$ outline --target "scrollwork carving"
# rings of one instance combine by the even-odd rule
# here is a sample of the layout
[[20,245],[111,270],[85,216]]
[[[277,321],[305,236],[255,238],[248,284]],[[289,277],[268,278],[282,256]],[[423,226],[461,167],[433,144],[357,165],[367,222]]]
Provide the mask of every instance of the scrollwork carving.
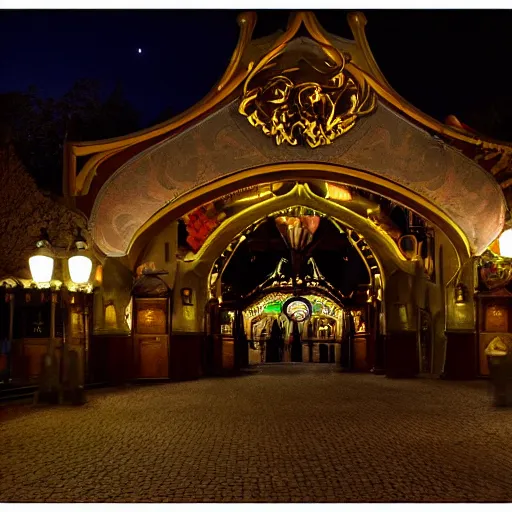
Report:
[[481,281],[486,288],[490,290],[501,288],[503,288],[509,284],[512,279],[512,260],[495,255],[490,251],[486,251],[480,258],[480,267],[479,272]]
[[[287,143],[292,146],[307,145],[313,148],[329,144],[352,128],[360,117],[374,111],[376,107],[376,98],[374,93],[363,79],[358,79],[347,71],[345,66],[347,57],[333,48],[329,48],[338,54],[340,64],[334,64],[324,61],[322,65],[324,69],[311,65],[309,70],[299,67],[278,71],[264,81],[260,78],[277,63],[270,61],[258,72],[248,77],[244,89],[244,94],[238,111],[247,118],[251,125],[261,129],[264,134],[273,138],[277,145]],[[315,74],[316,80],[304,80],[300,77],[309,71],[308,78]],[[258,82],[258,77],[261,85],[252,86],[252,82]]]

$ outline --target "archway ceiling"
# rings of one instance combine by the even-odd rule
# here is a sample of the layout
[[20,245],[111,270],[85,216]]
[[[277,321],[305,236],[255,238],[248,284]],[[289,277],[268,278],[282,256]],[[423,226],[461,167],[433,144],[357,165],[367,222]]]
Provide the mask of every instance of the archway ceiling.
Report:
[[[90,220],[93,238],[100,249],[108,256],[124,256],[139,229],[155,214],[174,200],[203,185],[231,175],[236,182],[236,172],[256,167],[285,162],[319,162],[362,170],[407,188],[438,206],[466,235],[473,253],[480,254],[500,233],[505,218],[506,206],[504,196],[495,180],[477,164],[429,133],[413,124],[380,101],[374,114],[359,119],[355,126],[332,144],[315,149],[304,147],[276,146],[272,140],[253,128],[238,112],[239,101],[235,100],[198,124],[171,138],[163,141],[132,158],[109,178],[97,196]],[[296,178],[308,178],[306,173]]]
[[[289,246],[284,240],[277,226],[274,215],[257,224],[254,230],[246,234],[243,242],[238,245],[228,264],[222,269],[223,299],[245,297],[262,292],[268,288],[292,286],[292,277],[297,277],[296,288],[305,291],[310,285],[321,286],[335,296],[349,295],[361,286],[369,286],[371,279],[367,265],[349,240],[349,234],[339,229],[328,217],[321,218],[318,226],[307,245],[298,253],[292,254]],[[232,292],[226,293],[226,284]],[[251,272],[246,272],[250,264]]]

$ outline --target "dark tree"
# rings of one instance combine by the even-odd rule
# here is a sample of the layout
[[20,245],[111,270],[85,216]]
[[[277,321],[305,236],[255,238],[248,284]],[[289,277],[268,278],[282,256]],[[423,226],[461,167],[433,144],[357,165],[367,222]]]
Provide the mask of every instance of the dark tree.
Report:
[[4,140],[12,143],[24,166],[35,179],[39,187],[57,194],[62,192],[62,174],[63,148],[66,141],[98,140],[127,134],[139,129],[138,114],[125,98],[120,86],[116,87],[110,96],[105,101],[101,100],[99,84],[88,80],[78,80],[70,90],[59,99],[43,98],[33,88],[25,93],[16,92],[0,95],[0,134]]

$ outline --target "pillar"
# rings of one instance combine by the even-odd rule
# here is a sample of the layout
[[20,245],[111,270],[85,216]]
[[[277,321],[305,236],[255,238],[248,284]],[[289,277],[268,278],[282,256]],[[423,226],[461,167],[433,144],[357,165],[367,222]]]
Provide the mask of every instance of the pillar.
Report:
[[[205,344],[209,341],[213,343],[214,363],[214,373],[218,365],[219,342],[221,338],[214,333],[210,333],[213,339],[206,338],[205,331],[207,300],[206,280],[194,272],[192,263],[179,261],[177,266],[173,294],[173,302],[171,324],[170,351],[170,377],[174,380],[188,380],[198,378],[202,372],[202,353],[205,348]],[[181,291],[188,287],[191,291],[191,304],[187,304],[183,299]],[[215,315],[215,306],[210,304],[209,316]],[[222,349],[220,349],[220,365],[222,368]]]
[[[476,316],[476,308],[474,294],[477,276],[477,260],[473,257],[462,267],[460,271],[446,286],[446,329],[445,333],[446,341],[446,351],[443,378],[454,380],[468,380],[476,378],[478,371]],[[456,302],[456,284],[463,284],[465,291],[463,302]]]
[[415,275],[406,273],[402,271],[397,271],[389,278],[385,292],[386,332],[384,339],[385,347],[385,362],[386,376],[392,378],[410,378],[416,376],[419,371],[418,339],[417,324],[417,305],[416,301],[417,287],[421,285],[425,277],[419,273]]

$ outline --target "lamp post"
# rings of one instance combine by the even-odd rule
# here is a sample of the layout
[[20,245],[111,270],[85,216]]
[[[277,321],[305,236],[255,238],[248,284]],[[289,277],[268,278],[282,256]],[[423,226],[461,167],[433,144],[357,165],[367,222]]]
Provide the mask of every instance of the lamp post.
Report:
[[[52,247],[48,234],[45,229],[41,229],[41,236],[36,245],[38,249],[34,255],[29,258],[29,264],[33,280],[39,288],[49,287],[53,277],[54,259],[67,259],[69,274],[71,281],[78,291],[84,291],[89,281],[92,269],[92,260],[89,255],[87,242],[82,235],[80,228],[74,239],[71,251],[66,248]],[[59,366],[59,381],[62,386],[63,374],[63,361],[67,354],[67,339],[71,333],[68,328],[69,308],[67,290],[65,286],[61,291],[61,309],[63,325],[61,362]],[[88,303],[83,302],[84,330],[81,334],[85,337],[83,351],[83,371],[85,384],[88,365],[88,341],[89,331],[87,323],[89,319]],[[72,379],[76,382],[76,375]],[[72,359],[76,360],[77,354]],[[51,312],[54,314],[54,307]]]

